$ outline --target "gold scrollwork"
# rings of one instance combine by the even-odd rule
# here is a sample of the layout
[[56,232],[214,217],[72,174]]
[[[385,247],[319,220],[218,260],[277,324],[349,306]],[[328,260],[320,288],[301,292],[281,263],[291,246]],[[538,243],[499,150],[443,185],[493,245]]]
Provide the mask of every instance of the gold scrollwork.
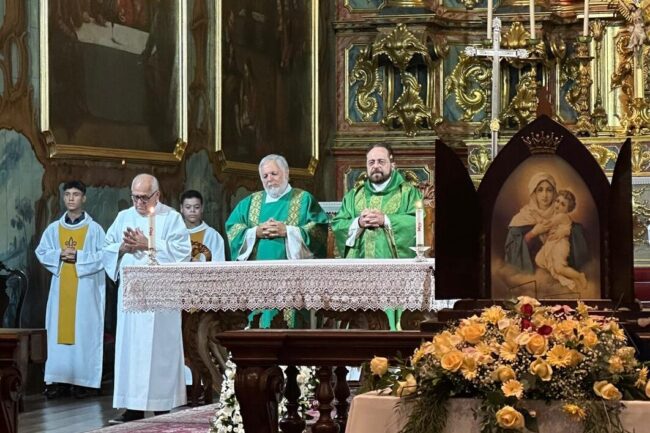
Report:
[[365,47],[361,49],[351,73],[352,79],[350,85],[360,81],[355,100],[357,108],[361,115],[364,121],[369,121],[376,113],[378,109],[378,103],[376,97],[372,95],[377,92],[381,93],[382,90],[376,62],[370,55],[369,47]]
[[491,78],[491,71],[484,62],[477,57],[470,57],[462,51],[459,55],[459,60],[451,74],[445,80],[445,97],[449,97],[451,94],[455,94],[456,103],[463,110],[461,121],[470,121],[474,115],[485,108],[487,101],[487,94],[486,90],[489,86]]
[[430,56],[426,47],[415,35],[408,30],[405,24],[399,23],[394,30],[384,37],[373,43],[372,49],[373,53],[373,60],[382,55],[387,56],[392,63],[402,72],[405,71],[411,59],[417,54],[421,55],[428,65],[431,60]]
[[648,244],[648,234],[647,227],[650,222],[650,207],[646,200],[641,200],[641,195],[648,191],[646,187],[636,189],[632,189],[632,208],[633,230],[633,242],[636,244]]
[[386,127],[393,128],[403,127],[407,136],[411,137],[415,136],[418,130],[425,125],[432,122],[431,111],[422,100],[419,94],[420,86],[416,77],[407,72],[401,72],[401,79],[403,87],[403,91],[384,119],[380,122]]
[[643,148],[641,144],[637,142],[638,143],[633,143],[631,151],[631,167],[633,173],[640,173],[644,171],[647,167],[650,160],[650,150]]
[[469,167],[471,173],[476,174],[483,175],[486,171],[491,162],[490,145],[481,145],[472,148],[468,157]]
[[603,170],[606,170],[606,167],[609,162],[617,159],[617,153],[610,149],[602,145],[596,144],[587,145],[587,148],[596,161]]
[[632,50],[628,48],[630,34],[628,29],[624,29],[619,31],[616,37],[616,55],[619,59],[615,72],[611,75],[611,90],[613,90],[620,87],[622,91],[629,101],[633,98],[633,87],[632,83],[633,69],[633,65]]
[[513,49],[519,49],[528,47],[528,39],[530,39],[530,34],[524,27],[520,21],[514,21],[511,26],[507,32],[503,34],[502,39],[504,48]]
[[539,101],[537,94],[537,90],[538,84],[536,78],[536,70],[531,70],[524,74],[517,85],[516,94],[509,104],[502,116],[502,120],[509,119],[513,119],[520,128],[526,125],[535,118]]

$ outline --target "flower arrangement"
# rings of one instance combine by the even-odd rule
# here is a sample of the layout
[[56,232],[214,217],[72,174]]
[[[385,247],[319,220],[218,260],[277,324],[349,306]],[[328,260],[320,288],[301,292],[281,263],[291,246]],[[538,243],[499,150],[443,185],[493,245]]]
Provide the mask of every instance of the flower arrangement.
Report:
[[[239,405],[234,392],[234,383],[236,366],[229,357],[226,363],[225,377],[222,383],[219,402],[215,416],[212,420],[210,433],[244,433],[243,421],[241,415]],[[299,401],[299,412],[303,414],[309,411],[312,407],[312,401],[317,381],[314,367],[299,367],[299,372],[296,378],[300,389],[301,395]],[[280,419],[287,413],[284,399],[279,403],[280,415]]]
[[647,367],[636,361],[634,348],[628,346],[625,334],[615,318],[589,315],[587,306],[579,301],[576,310],[566,306],[543,306],[534,298],[521,296],[504,307],[492,306],[473,316],[451,325],[415,350],[408,363],[393,372],[388,367],[388,359],[375,357],[370,363],[371,383],[376,390],[391,384],[393,394],[414,399],[413,410],[403,433],[443,433],[447,418],[447,400],[452,397],[468,397],[481,399],[478,413],[482,433],[497,433],[529,430],[538,431],[536,413],[526,408],[528,400],[560,401],[564,412],[577,422],[582,422],[586,433],[610,432],[625,433],[619,418],[623,399],[650,399],[650,384]]

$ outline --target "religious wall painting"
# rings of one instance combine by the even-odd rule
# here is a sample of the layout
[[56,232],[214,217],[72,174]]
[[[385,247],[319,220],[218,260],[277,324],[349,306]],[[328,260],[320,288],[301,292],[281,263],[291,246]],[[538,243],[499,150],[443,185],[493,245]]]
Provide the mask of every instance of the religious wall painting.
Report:
[[262,2],[254,0],[225,0],[216,4],[217,22],[217,56],[216,87],[217,100],[216,119],[216,148],[223,169],[257,173],[257,165],[262,157],[270,153],[278,153],[286,157],[292,169],[292,176],[313,176],[318,157],[318,110],[317,53],[318,3],[311,0],[305,1],[279,0],[275,2]]
[[48,142],[50,157],[89,157],[167,163],[176,163],[182,158],[187,141],[186,66],[186,2],[181,0],[155,1],[118,0],[112,2],[92,0],[40,0],[41,35],[40,39],[41,73],[41,128]]
[[[426,182],[433,182],[433,174],[430,168],[421,164],[407,164],[409,163],[398,166],[397,170],[402,173],[405,179],[415,184]],[[350,166],[344,174],[344,193],[352,189],[366,178],[366,166]]]
[[0,213],[0,261],[10,268],[19,269],[26,269],[28,262],[28,256],[32,250],[31,241],[35,232],[36,218],[34,204],[42,194],[41,189],[42,178],[44,171],[42,166],[37,159],[27,138],[21,134],[7,129],[0,131],[0,196],[4,198],[4,205]]
[[503,185],[496,199],[491,226],[491,285],[493,298],[512,298],[522,294],[547,299],[595,299],[601,296],[600,248],[598,210],[588,187],[575,170],[563,159],[554,155],[539,155],[528,158],[515,169]]

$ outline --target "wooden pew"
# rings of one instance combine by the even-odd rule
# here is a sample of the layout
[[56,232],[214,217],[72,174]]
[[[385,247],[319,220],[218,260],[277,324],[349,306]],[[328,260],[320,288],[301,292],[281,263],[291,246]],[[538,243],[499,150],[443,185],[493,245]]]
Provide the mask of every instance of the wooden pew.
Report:
[[[239,402],[245,431],[260,433],[276,433],[280,425],[282,432],[296,433],[303,432],[306,423],[298,416],[297,405],[300,393],[296,378],[298,370],[295,365],[316,366],[319,383],[316,394],[319,404],[320,417],[312,428],[312,432],[325,433],[345,432],[350,391],[346,379],[348,366],[358,366],[376,356],[382,356],[392,359],[396,357],[405,358],[411,355],[424,339],[432,338],[432,334],[415,331],[398,332],[342,330],[325,331],[321,330],[256,330],[228,331],[217,335],[219,343],[231,351],[233,361],[237,366],[235,382],[235,393]],[[278,405],[282,391],[287,399],[287,416],[278,422]],[[286,382],[279,365],[287,365]],[[332,420],[331,413],[335,406],[337,416]],[[333,378],[336,383],[332,389]]]

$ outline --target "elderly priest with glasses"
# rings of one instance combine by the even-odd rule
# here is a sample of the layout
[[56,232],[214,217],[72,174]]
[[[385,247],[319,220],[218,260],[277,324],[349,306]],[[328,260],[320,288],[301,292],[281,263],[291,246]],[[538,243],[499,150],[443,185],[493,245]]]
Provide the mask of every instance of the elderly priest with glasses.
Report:
[[[147,312],[126,312],[122,306],[123,291],[118,287],[118,311],[115,354],[114,407],[128,409],[119,417],[109,422],[113,424],[142,419],[145,411],[153,411],[156,415],[186,403],[183,349],[181,331],[181,311]],[[173,209],[159,202],[159,185],[156,178],[147,174],[140,174],[134,178],[131,188],[133,207],[120,212],[107,233],[103,254],[105,268],[109,277],[115,281],[119,280],[121,269],[125,266],[146,264],[149,260],[148,250],[154,251],[157,262],[166,263],[189,261],[191,252],[190,235],[180,214]]]

